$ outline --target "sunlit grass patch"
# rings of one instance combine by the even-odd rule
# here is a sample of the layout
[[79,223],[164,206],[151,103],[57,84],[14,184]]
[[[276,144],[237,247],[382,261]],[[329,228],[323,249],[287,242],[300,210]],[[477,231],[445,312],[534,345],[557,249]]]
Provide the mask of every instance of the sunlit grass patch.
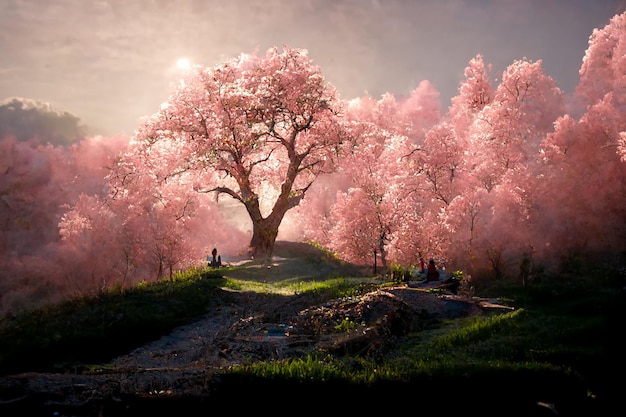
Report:
[[517,325],[516,317],[523,314],[523,309],[499,315],[481,316],[469,321],[467,325],[457,330],[438,338],[434,342],[434,348],[441,351],[446,351],[456,346],[466,346],[477,341],[496,337],[501,334],[512,333]]
[[331,356],[324,356],[308,355],[303,358],[247,363],[249,364],[236,365],[230,368],[228,373],[235,375],[237,374],[255,378],[282,379],[286,379],[298,381],[306,381],[310,380],[323,381],[342,379],[348,376],[345,367],[342,362]]
[[516,311],[443,322],[439,328],[429,331],[421,331],[409,335],[392,351],[388,352],[383,362],[376,362],[361,358],[345,358],[340,361],[313,357],[247,364],[228,371],[255,377],[272,378],[294,378],[298,380],[314,379],[322,374],[325,380],[333,378],[359,383],[383,380],[396,381],[431,375],[470,375],[474,373],[482,374],[491,369],[495,372],[544,372],[568,374],[573,355],[586,355],[590,358],[600,353],[591,346],[589,350],[580,348],[585,336],[596,324],[592,320],[577,326],[573,323],[566,323],[560,319],[534,315],[522,309]]
[[424,358],[405,355],[380,363],[359,357],[339,358],[330,355],[312,354],[302,358],[293,358],[269,361],[255,362],[234,366],[224,371],[224,376],[233,380],[253,380],[295,382],[336,383],[364,385],[372,384],[403,383],[414,381],[442,380],[464,378],[470,380],[474,378],[481,379],[491,374],[493,378],[503,374],[520,375],[545,374],[560,375],[565,378],[578,378],[567,369],[549,363],[533,362],[516,362],[470,358],[463,356],[440,356]]
[[285,295],[294,295],[312,292],[324,293],[329,297],[338,298],[342,297],[355,296],[363,293],[364,287],[371,289],[372,285],[377,285],[371,280],[361,278],[341,277],[322,280],[288,280],[273,282],[261,282],[230,278],[226,272],[223,287],[241,291],[251,291],[261,293]]

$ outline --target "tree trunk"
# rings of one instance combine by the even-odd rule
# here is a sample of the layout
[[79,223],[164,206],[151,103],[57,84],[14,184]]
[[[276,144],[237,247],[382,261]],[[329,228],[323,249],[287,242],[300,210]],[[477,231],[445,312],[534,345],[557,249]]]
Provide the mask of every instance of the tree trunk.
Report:
[[[303,198],[305,192],[308,187],[300,190],[296,193],[292,192],[293,185],[298,172],[298,168],[302,160],[307,154],[297,155],[293,148],[288,148],[290,162],[285,180],[281,186],[281,191],[275,202],[271,212],[265,219],[261,214],[258,196],[252,191],[247,177],[244,181],[240,181],[240,188],[242,191],[242,198],[240,199],[244,204],[253,224],[253,234],[248,253],[256,259],[264,259],[268,264],[271,260],[274,246],[277,236],[279,227],[287,211],[292,208],[298,205]],[[293,137],[292,142],[296,139]]]
[[253,223],[253,233],[249,247],[249,255],[257,259],[269,262],[272,256],[274,246],[277,236],[281,218],[278,221],[273,215],[268,217],[259,219]]

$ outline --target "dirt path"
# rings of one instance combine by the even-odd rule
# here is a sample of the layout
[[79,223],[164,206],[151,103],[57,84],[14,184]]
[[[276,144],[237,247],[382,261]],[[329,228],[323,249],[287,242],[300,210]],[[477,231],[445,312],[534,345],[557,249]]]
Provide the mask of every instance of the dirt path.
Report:
[[[0,412],[38,398],[40,406],[45,401],[47,411],[55,409],[71,409],[75,415],[82,415],[75,410],[123,397],[156,398],[164,397],[205,398],[211,396],[219,370],[238,364],[291,357],[302,357],[315,350],[338,356],[347,355],[360,355],[378,358],[405,334],[432,326],[437,320],[480,314],[485,306],[476,301],[449,294],[430,292],[425,284],[410,283],[384,288],[376,288],[360,296],[347,299],[324,300],[315,292],[289,296],[243,292],[230,293],[227,298],[234,301],[209,311],[198,321],[177,328],[169,334],[116,358],[97,372],[89,374],[26,374],[0,378]],[[240,279],[268,279],[313,277],[318,273],[329,274],[314,258],[304,262],[282,257],[271,270],[240,270]],[[345,320],[355,324],[353,329],[340,329]]]
[[[133,371],[145,369],[194,368],[217,369],[256,360],[267,360],[304,355],[316,349],[338,350],[341,342],[347,335],[337,330],[342,321],[348,319],[359,326],[354,333],[364,334],[382,328],[397,328],[395,337],[429,326],[436,320],[482,314],[480,303],[449,294],[436,294],[421,288],[400,285],[369,292],[358,298],[334,300],[320,304],[315,295],[307,294],[286,297],[248,292],[238,293],[238,303],[210,310],[200,321],[177,328],[171,333],[112,361],[111,366],[122,371]],[[364,343],[372,343],[366,338]]]

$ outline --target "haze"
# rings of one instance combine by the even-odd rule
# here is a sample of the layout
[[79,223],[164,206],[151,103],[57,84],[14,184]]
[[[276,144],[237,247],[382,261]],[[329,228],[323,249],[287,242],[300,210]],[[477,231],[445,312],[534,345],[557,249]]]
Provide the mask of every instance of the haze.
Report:
[[344,99],[368,95],[377,97],[386,92],[398,95],[407,94],[423,80],[429,80],[440,93],[443,108],[456,93],[468,60],[481,53],[497,75],[517,58],[542,59],[546,73],[555,78],[565,92],[570,94],[578,79],[578,71],[592,30],[608,24],[609,18],[626,10],[624,0],[443,0],[421,1],[399,0],[260,0],[203,1],[199,0],[166,1],[3,0],[0,5],[0,98],[21,97],[43,101],[79,117],[95,134],[133,133],[143,117],[153,114],[167,98],[172,84],[179,75],[181,58],[191,63],[212,66],[243,52],[265,51],[268,47],[285,45],[307,49],[329,82],[335,85]]

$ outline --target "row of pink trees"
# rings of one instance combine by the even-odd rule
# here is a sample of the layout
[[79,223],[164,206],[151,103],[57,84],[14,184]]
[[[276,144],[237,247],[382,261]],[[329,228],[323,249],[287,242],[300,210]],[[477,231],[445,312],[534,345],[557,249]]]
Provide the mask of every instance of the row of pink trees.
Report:
[[[445,115],[432,124],[418,112],[425,107],[414,107],[409,123],[403,118],[412,100],[394,101],[385,96],[380,100],[362,99],[353,105],[360,117],[387,132],[376,136],[382,152],[365,140],[360,150],[372,157],[368,158],[357,152],[343,164],[342,171],[352,179],[351,183],[335,189],[339,196],[318,211],[330,219],[321,230],[311,223],[302,232],[305,238],[319,241],[353,261],[371,263],[372,252],[385,241],[380,253],[391,255],[392,261],[405,265],[415,263],[420,252],[442,259],[467,272],[490,271],[496,276],[516,274],[525,258],[545,267],[553,267],[564,258],[574,255],[593,260],[600,254],[616,255],[624,251],[626,217],[624,209],[625,185],[624,145],[625,131],[624,26],[625,14],[614,18],[604,29],[594,31],[580,71],[581,81],[573,97],[567,98],[543,71],[541,61],[517,60],[504,71],[500,84],[494,87],[489,72],[480,55],[471,60],[459,88],[459,93]],[[395,134],[410,138],[413,148],[400,150]],[[365,249],[354,250],[364,245],[363,230],[374,230]],[[309,212],[316,201],[305,201],[303,207]]]
[[[367,97],[344,102],[303,50],[271,48],[264,56],[243,55],[213,68],[193,68],[163,105],[131,138],[90,138],[68,147],[16,141],[8,137],[2,141],[0,192],[3,204],[1,306],[4,311],[75,293],[97,291],[173,275],[173,271],[198,265],[215,245],[228,254],[244,251],[269,259],[280,230],[289,229],[298,239],[316,241],[349,261],[368,264],[378,255],[383,267],[414,264],[419,253],[446,261],[448,266],[475,274],[486,271],[496,276],[516,274],[522,261],[553,267],[552,261],[574,254],[623,253],[625,240],[626,79],[624,14],[592,34],[580,73],[580,83],[573,97],[566,97],[538,61],[518,60],[507,68],[496,86],[480,54],[470,61],[456,96],[445,113],[440,110],[438,92],[426,81],[403,99],[386,94],[379,100]],[[252,226],[251,235],[231,225],[217,197],[224,195],[244,207]]]

